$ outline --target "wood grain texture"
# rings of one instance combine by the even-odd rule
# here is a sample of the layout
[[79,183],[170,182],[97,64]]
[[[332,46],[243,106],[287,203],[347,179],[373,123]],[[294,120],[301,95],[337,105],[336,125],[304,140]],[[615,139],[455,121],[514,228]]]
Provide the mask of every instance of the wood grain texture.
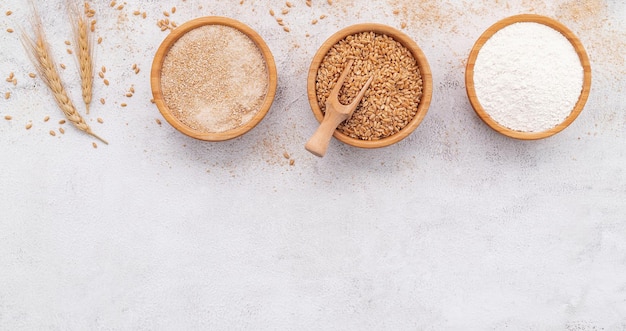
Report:
[[[154,100],[159,110],[168,123],[181,132],[191,137],[202,140],[215,142],[229,140],[240,136],[246,133],[255,127],[265,116],[271,107],[276,94],[278,77],[274,58],[269,48],[259,34],[251,28],[240,22],[230,18],[215,16],[208,16],[194,19],[185,23],[172,31],[163,41],[157,51],[154,58],[151,69],[151,87]],[[253,118],[248,122],[236,128],[224,132],[214,133],[199,132],[190,128],[173,116],[163,99],[161,80],[161,70],[166,56],[171,48],[183,35],[192,30],[205,25],[221,25],[231,27],[240,31],[250,38],[257,46],[261,52],[268,70],[268,90],[261,108]]]
[[[590,61],[584,47],[576,35],[563,24],[551,18],[539,15],[531,14],[523,14],[505,18],[490,26],[478,39],[472,48],[467,62],[465,78],[466,90],[469,100],[476,114],[489,126],[496,131],[508,137],[524,140],[534,140],[546,138],[552,136],[568,127],[578,116],[584,108],[590,92],[591,86],[591,68]],[[518,22],[531,22],[543,24],[556,30],[566,37],[573,46],[579,58],[584,71],[583,80],[583,85],[581,94],[574,108],[568,117],[560,124],[549,130],[538,132],[523,132],[512,130],[499,124],[487,114],[477,98],[473,79],[475,63],[481,48],[494,34],[505,27]]]
[[335,130],[333,136],[337,139],[349,145],[362,148],[379,148],[391,145],[400,141],[412,133],[419,125],[426,115],[431,102],[433,90],[432,79],[432,74],[426,57],[417,44],[409,36],[394,28],[386,25],[373,23],[363,23],[346,27],[330,36],[320,47],[314,56],[310,66],[307,81],[307,93],[310,105],[314,115],[319,122],[322,122],[324,115],[318,104],[315,85],[317,78],[317,72],[324,57],[333,46],[347,36],[363,32],[373,32],[391,37],[408,49],[416,60],[422,77],[423,87],[423,93],[414,118],[399,132],[383,139],[367,141],[353,138],[340,132],[339,130]]

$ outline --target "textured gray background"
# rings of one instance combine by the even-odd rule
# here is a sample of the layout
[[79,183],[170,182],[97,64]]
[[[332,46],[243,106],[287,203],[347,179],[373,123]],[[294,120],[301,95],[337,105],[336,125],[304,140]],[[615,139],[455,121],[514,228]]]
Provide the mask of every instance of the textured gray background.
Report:
[[[377,1],[335,0],[333,4],[314,0],[311,9],[298,0],[283,18],[292,31],[286,34],[268,12],[286,7],[280,1],[128,1],[122,11],[110,9],[108,1],[96,1],[97,34],[105,40],[96,47],[97,66],[106,65],[110,87],[95,79],[95,98],[107,98],[106,106],[95,102],[88,120],[96,132],[111,142],[92,149],[93,139],[65,124],[65,135],[49,136],[62,116],[42,83],[27,76],[32,69],[16,34],[5,33],[6,28],[28,29],[29,6],[23,0],[3,0],[0,5],[0,92],[12,91],[11,99],[0,101],[0,330],[163,330],[190,329],[487,330],[626,330],[626,193],[625,100],[626,6],[623,1]],[[420,45],[431,63],[435,88],[431,108],[421,126],[406,140],[385,149],[359,150],[333,140],[326,158],[317,159],[302,148],[317,126],[306,97],[306,76],[309,63],[320,44],[341,27],[360,22],[379,22],[403,29]],[[240,20],[258,31],[272,49],[279,72],[279,90],[273,107],[262,123],[244,137],[220,144],[193,140],[154,120],[162,117],[150,101],[149,71],[153,55],[165,35],[155,24],[174,4],[178,11],[170,18],[179,24],[202,15],[222,15]],[[521,13],[540,13],[560,20],[579,36],[592,59],[593,87],[585,110],[567,130],[542,141],[516,141],[497,134],[482,123],[469,106],[464,87],[464,63],[475,40],[490,25],[504,17]],[[63,1],[36,1],[57,59],[69,67],[62,73],[73,98],[81,97],[74,59],[64,51],[70,35]],[[18,79],[17,87],[4,81],[12,71]],[[132,84],[137,92],[131,99],[123,96]],[[131,14],[137,9],[148,13],[146,20]],[[313,26],[311,20],[323,14],[329,16]],[[136,62],[142,71],[136,76],[130,67]],[[30,131],[23,128],[30,119],[34,124]],[[282,156],[289,152],[295,166]]]

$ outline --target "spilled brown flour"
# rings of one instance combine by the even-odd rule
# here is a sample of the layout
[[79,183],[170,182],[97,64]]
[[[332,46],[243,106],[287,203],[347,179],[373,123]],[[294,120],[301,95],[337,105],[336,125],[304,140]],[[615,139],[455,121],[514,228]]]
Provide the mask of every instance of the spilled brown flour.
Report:
[[578,36],[586,47],[593,65],[607,66],[612,75],[617,71],[622,74],[626,74],[626,32],[619,28],[622,23],[616,17],[612,17],[607,1],[601,0],[570,0],[558,2],[543,0],[524,0],[520,3],[513,4],[508,1],[501,0],[491,1],[464,1],[457,3],[421,0],[413,1],[389,0],[388,4],[392,7],[399,20],[406,23],[408,32],[413,38],[417,33],[428,36],[441,31],[473,38],[477,39],[478,35],[467,35],[467,27],[476,27],[476,22],[481,22],[480,18],[486,17],[495,9],[504,10],[508,16],[529,13],[552,17],[564,24]]
[[626,75],[626,32],[620,31],[618,27],[620,22],[617,22],[610,17],[610,10],[606,1],[596,0],[579,1],[569,0],[557,6],[555,14],[555,17],[568,25],[573,31],[579,35],[588,52],[593,65],[610,66],[612,74],[618,72]]

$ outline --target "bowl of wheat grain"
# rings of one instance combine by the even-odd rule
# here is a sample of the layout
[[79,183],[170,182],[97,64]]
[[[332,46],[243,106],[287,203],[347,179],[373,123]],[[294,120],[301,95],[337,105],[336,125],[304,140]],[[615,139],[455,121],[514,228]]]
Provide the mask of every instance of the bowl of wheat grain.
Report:
[[364,23],[347,27],[330,36],[321,46],[314,56],[308,72],[307,87],[308,100],[315,118],[321,122],[324,117],[326,100],[348,62],[353,61],[352,68],[340,90],[339,101],[343,104],[349,104],[373,74],[374,78],[352,116],[338,126],[333,135],[337,139],[349,145],[362,148],[378,148],[388,146],[398,142],[410,135],[420,125],[428,110],[432,95],[432,76],[427,59],[417,44],[408,36],[399,30],[382,24]]
[[277,86],[277,71],[272,53],[260,35],[251,28],[241,22],[225,17],[209,16],[192,20],[174,29],[163,41],[156,53],[151,70],[151,85],[155,103],[160,112],[169,124],[181,132],[193,138],[208,141],[224,141],[243,135],[256,126],[265,116],[273,103]]

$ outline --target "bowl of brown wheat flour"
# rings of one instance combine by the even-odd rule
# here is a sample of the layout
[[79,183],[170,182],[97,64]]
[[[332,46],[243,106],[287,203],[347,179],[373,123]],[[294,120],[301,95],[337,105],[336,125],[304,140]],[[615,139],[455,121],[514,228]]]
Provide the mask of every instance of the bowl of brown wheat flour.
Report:
[[194,19],[174,29],[164,40],[157,51],[152,65],[151,76],[151,85],[155,103],[160,112],[170,125],[186,135],[197,139],[209,141],[223,141],[243,135],[256,126],[265,116],[273,103],[277,86],[277,73],[273,55],[264,41],[253,29],[238,21],[229,18],[212,16]]

